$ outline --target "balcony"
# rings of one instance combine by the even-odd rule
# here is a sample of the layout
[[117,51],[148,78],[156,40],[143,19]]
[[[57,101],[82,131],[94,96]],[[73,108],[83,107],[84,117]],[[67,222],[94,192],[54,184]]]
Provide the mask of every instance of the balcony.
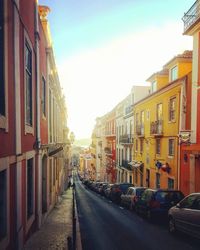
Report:
[[131,134],[124,134],[126,135],[121,135],[119,139],[119,143],[124,144],[133,144],[133,135]]
[[133,112],[133,105],[131,105],[125,108],[125,116],[128,115]]
[[112,154],[113,156],[112,151],[110,147],[106,147],[105,146],[104,151],[107,156],[112,156]]
[[185,33],[191,28],[193,24],[195,24],[200,17],[200,1],[198,0],[192,5],[192,6],[184,15],[182,19],[184,23],[184,33]]
[[120,166],[128,170],[129,171],[131,171],[132,170],[132,166],[130,165],[129,164],[130,161],[126,160],[122,160],[122,166]]
[[116,135],[115,130],[113,129],[111,130],[106,130],[105,132],[105,136],[108,137],[115,137]]
[[163,121],[161,120],[156,120],[158,121],[151,122],[150,127],[150,134],[153,135],[158,136],[162,136],[163,134]]
[[142,137],[144,137],[144,124],[136,124],[136,132],[137,136]]

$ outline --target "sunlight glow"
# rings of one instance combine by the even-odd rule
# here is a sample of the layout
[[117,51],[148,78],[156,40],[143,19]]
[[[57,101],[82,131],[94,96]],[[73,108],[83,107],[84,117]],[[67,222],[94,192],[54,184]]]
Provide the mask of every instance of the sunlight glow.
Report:
[[188,49],[192,49],[192,38],[181,34],[183,26],[181,22],[171,22],[159,27],[153,27],[138,33],[134,33],[110,42],[106,46],[88,50],[83,53],[67,58],[58,65],[58,70],[60,79],[67,101],[69,117],[69,127],[75,134],[76,138],[81,138],[90,137],[94,126],[96,117],[101,116],[110,111],[124,98],[129,94],[133,85],[144,85],[147,78],[155,72],[161,70],[163,65],[176,55]]

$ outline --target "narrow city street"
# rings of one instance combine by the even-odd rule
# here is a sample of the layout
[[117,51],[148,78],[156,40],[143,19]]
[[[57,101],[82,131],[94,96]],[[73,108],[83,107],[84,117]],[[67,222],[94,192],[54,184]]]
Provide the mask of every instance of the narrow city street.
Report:
[[83,250],[131,250],[135,249],[146,250],[152,249],[153,250],[192,250],[199,249],[199,242],[196,240],[181,234],[179,235],[173,236],[168,233],[167,226],[160,223],[150,223],[145,220],[134,213],[115,204],[114,204],[105,198],[88,189],[76,177],[76,195],[82,243]]

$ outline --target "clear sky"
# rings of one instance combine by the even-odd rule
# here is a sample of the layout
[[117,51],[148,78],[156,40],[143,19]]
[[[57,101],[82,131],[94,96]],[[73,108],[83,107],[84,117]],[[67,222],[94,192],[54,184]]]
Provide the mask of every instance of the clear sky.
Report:
[[175,55],[182,52],[187,49],[192,49],[192,38],[187,36],[182,36],[183,28],[183,23],[181,19],[185,13],[191,7],[195,0],[169,0],[165,1],[159,0],[39,0],[39,4],[49,6],[51,10],[48,17],[53,40],[53,44],[60,81],[65,95],[68,109],[68,125],[70,130],[74,132],[77,139],[80,138],[90,137],[94,126],[96,117],[101,116],[110,111],[118,103],[129,94],[132,86],[145,84],[146,79],[152,74],[157,71]]

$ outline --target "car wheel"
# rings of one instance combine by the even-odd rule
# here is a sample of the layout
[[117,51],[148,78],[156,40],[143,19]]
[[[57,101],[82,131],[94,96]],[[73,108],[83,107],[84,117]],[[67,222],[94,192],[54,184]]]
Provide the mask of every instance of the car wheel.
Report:
[[169,219],[168,225],[168,229],[170,233],[175,234],[176,230],[175,222],[173,218],[171,216]]

